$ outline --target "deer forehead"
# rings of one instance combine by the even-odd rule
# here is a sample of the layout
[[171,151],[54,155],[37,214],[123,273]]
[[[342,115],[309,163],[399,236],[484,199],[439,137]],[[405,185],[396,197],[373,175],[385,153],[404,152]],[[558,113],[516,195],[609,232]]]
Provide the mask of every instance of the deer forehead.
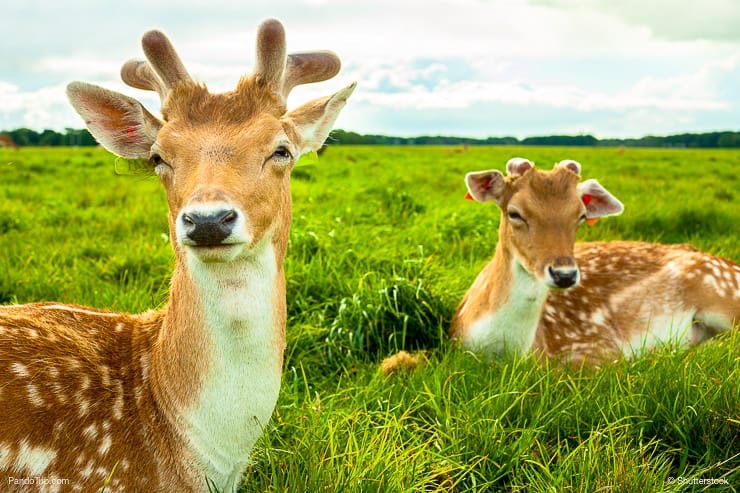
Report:
[[556,217],[571,213],[579,213],[583,207],[577,192],[578,177],[572,173],[561,169],[550,171],[531,170],[523,176],[514,179],[509,183],[510,193],[506,205],[518,207],[539,217]]
[[286,111],[286,106],[276,98],[274,94],[265,86],[259,83],[252,77],[244,77],[234,91],[223,93],[210,93],[205,86],[190,82],[178,84],[170,94],[161,111],[165,121],[182,120],[189,122],[194,126],[213,123],[224,125],[233,124],[242,125],[249,121],[257,115],[264,114],[269,114],[276,118],[280,118]]
[[159,132],[153,149],[161,153],[164,157],[186,159],[198,161],[207,158],[223,159],[237,155],[243,156],[258,155],[273,151],[276,146],[281,143],[293,144],[297,137],[294,130],[288,123],[269,113],[259,113],[242,122],[223,122],[217,118],[195,124],[191,121],[178,118],[166,122]]

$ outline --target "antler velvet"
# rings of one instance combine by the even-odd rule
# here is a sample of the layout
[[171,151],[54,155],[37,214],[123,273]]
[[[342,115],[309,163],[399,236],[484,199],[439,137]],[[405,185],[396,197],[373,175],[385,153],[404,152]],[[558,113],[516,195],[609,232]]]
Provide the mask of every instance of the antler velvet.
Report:
[[[335,76],[341,68],[341,63],[337,55],[329,51],[319,51],[286,55],[286,42],[285,31],[281,23],[273,18],[263,22],[258,28],[254,76],[265,84],[284,104],[292,89],[297,85],[323,81]],[[142,37],[142,45],[148,61],[136,60],[129,60],[122,66],[121,75],[124,82],[130,86],[140,89],[156,91],[163,103],[171,89],[179,82],[192,80],[168,38],[161,31],[151,30]]]

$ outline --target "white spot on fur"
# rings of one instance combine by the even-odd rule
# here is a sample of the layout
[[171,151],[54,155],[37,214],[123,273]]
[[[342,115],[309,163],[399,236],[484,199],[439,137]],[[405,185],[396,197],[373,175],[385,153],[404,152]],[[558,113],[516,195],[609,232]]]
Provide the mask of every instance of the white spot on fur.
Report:
[[111,313],[99,311],[95,311],[76,307],[72,307],[67,305],[55,304],[50,305],[46,305],[41,307],[42,309],[51,310],[60,310],[83,314],[91,315],[96,316],[119,317],[121,315],[117,313]]
[[85,468],[80,471],[80,473],[84,478],[88,478],[92,475],[94,463],[93,459],[89,460]]
[[26,440],[21,440],[18,447],[18,451],[14,463],[15,468],[25,471],[32,475],[38,475],[42,474],[57,455],[57,451],[43,447],[36,447],[29,445]]
[[89,401],[83,398],[79,401],[78,406],[78,413],[80,417],[84,417],[88,413],[89,407]]
[[142,379],[147,382],[150,360],[151,356],[150,353],[146,353],[140,357],[140,362],[142,374]]
[[603,310],[599,309],[600,310],[596,310],[592,315],[591,318],[592,323],[596,325],[603,325],[605,322],[605,316]]
[[10,459],[11,449],[10,445],[5,445],[7,444],[0,443],[0,470],[5,470],[9,469],[10,465]]
[[122,383],[119,379],[116,382],[116,395],[113,406],[113,415],[114,419],[119,420],[123,417],[124,397],[124,391]]
[[103,456],[105,456],[109,450],[112,443],[112,441],[111,436],[107,434],[103,438],[102,442],[99,448],[98,449],[99,454]]
[[98,433],[97,429],[97,425],[93,423],[83,429],[82,433],[85,438],[92,440],[96,438]]
[[42,407],[45,403],[36,385],[32,383],[28,383],[26,387],[29,401],[36,407]]
[[63,388],[58,382],[55,381],[50,384],[53,394],[57,398],[58,402],[62,404],[66,403],[67,399],[67,395]]
[[99,372],[101,376],[101,384],[105,387],[109,387],[110,385],[110,369],[108,366],[102,365],[104,366],[99,367]]
[[10,365],[11,371],[21,378],[27,378],[29,375],[29,373],[26,367],[26,366],[21,363],[17,362],[15,362]]

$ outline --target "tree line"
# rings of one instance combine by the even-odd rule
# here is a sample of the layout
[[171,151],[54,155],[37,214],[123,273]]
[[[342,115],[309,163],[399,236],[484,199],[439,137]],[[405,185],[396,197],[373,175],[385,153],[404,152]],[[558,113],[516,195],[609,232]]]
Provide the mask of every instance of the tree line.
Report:
[[[591,146],[636,147],[736,148],[740,146],[740,132],[724,131],[725,132],[689,133],[666,136],[647,136],[640,138],[616,139],[599,139],[591,135],[558,135],[529,137],[522,139],[514,137],[490,137],[481,139],[464,137],[438,136],[402,137],[370,134],[366,135],[338,129],[332,132],[327,142],[332,145],[505,145]],[[68,128],[62,133],[47,129],[40,132],[25,128],[1,132],[9,137],[19,146],[94,146],[98,144],[86,129],[76,129]]]
[[68,128],[62,133],[52,130],[47,129],[40,132],[26,128],[21,128],[8,131],[0,131],[0,134],[4,134],[10,137],[15,144],[20,147],[31,146],[94,146],[98,145],[93,136],[85,129],[76,129]]
[[326,142],[332,145],[340,144],[356,145],[524,145],[570,146],[653,147],[701,148],[740,147],[740,132],[729,131],[704,133],[689,133],[667,136],[647,136],[640,138],[614,139],[599,139],[591,135],[558,135],[529,137],[522,139],[514,137],[490,137],[481,139],[462,137],[438,136],[400,137],[381,135],[365,135],[342,130],[334,130]]

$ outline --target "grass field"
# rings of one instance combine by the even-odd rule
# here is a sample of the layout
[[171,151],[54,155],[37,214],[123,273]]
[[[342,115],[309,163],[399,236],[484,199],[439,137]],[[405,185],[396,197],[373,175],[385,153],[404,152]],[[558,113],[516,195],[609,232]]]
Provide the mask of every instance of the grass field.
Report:
[[[473,355],[448,346],[446,327],[460,298],[494,250],[498,220],[497,208],[464,201],[463,175],[468,171],[502,167],[511,156],[525,156],[545,167],[567,157],[583,163],[585,179],[595,177],[626,204],[625,214],[580,231],[579,240],[637,239],[670,243],[685,242],[740,263],[740,150],[626,150],[623,154],[612,148],[475,147],[462,154],[442,147],[330,147],[316,165],[298,167],[293,174],[294,218],[287,263],[289,327],[283,386],[274,418],[255,451],[242,492],[281,491],[543,491],[740,491],[740,334],[726,334],[700,347],[682,351],[661,350],[633,362],[621,361],[599,369],[573,369],[539,364],[525,357],[486,364]],[[137,312],[164,304],[173,258],[168,242],[165,198],[156,177],[125,173],[128,165],[99,149],[0,149],[0,303],[52,300]],[[415,373],[386,379],[378,372],[378,361],[399,349],[428,349],[429,365]],[[697,483],[713,479],[726,484],[711,486]]]

